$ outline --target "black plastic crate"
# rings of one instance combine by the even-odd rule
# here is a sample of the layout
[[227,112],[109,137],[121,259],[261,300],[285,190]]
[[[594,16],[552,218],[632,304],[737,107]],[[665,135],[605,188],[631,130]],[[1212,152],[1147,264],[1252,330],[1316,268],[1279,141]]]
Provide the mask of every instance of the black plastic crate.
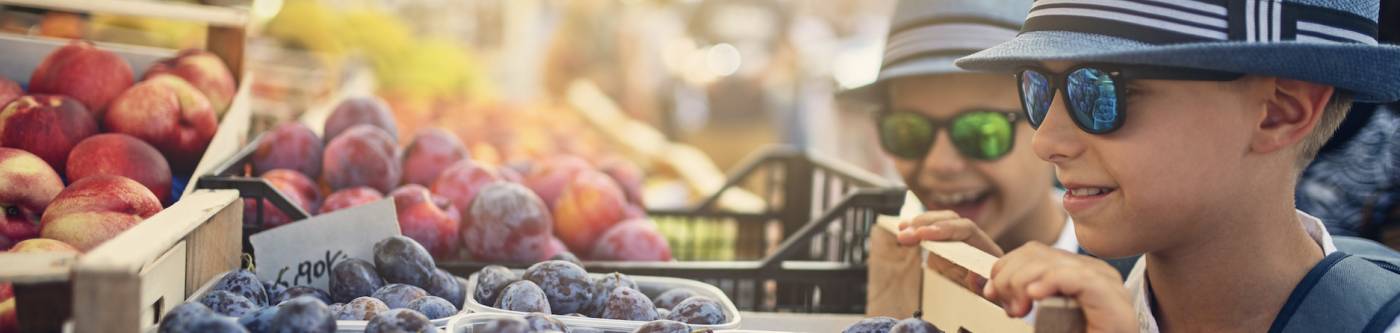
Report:
[[[281,211],[292,220],[296,221],[308,218],[310,214],[293,203],[281,192],[261,178],[251,175],[251,155],[257,148],[263,136],[261,133],[227,160],[215,166],[210,174],[199,177],[196,184],[196,189],[238,189],[241,198],[253,199],[257,208],[251,212],[252,218],[244,216],[242,239],[244,253],[253,254],[253,249],[249,239],[251,235],[267,229],[264,225],[263,217],[267,209],[275,208]],[[250,256],[244,256],[243,267],[248,267],[252,264]],[[245,210],[245,214],[251,213]]]
[[[830,209],[783,239],[781,243],[767,249],[770,253],[754,260],[716,261],[628,262],[583,262],[590,272],[621,272],[626,274],[679,277],[705,281],[723,290],[740,309],[748,311],[844,313],[864,313],[866,298],[866,247],[876,216],[897,214],[904,200],[905,190],[901,188],[872,188],[855,190],[832,204]],[[653,218],[683,218],[702,223],[726,220],[750,220],[754,214],[715,212],[653,212]],[[467,276],[492,263],[460,261],[439,262],[439,266],[455,274]],[[528,267],[528,263],[495,263],[515,268]]]

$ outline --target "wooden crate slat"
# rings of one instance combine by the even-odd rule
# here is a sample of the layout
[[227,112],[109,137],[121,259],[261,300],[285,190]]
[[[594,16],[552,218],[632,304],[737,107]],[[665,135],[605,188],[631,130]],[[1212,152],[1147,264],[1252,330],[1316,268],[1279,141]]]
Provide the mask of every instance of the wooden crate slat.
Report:
[[0,253],[0,267],[5,267],[0,272],[0,281],[4,281],[16,283],[37,283],[61,281],[68,281],[71,267],[75,264],[77,255],[72,253],[37,252],[32,253]]
[[121,0],[0,0],[0,5],[8,5],[80,13],[124,15],[206,23],[211,26],[242,27],[247,25],[250,17],[247,11],[239,8],[168,2]]

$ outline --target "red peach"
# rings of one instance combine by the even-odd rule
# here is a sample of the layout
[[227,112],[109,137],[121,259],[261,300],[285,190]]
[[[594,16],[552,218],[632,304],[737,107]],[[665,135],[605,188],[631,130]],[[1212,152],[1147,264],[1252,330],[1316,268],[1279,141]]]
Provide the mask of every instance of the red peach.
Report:
[[18,324],[16,308],[16,301],[12,296],[9,300],[0,301],[0,332],[7,333],[18,332]]
[[77,143],[97,133],[97,125],[88,110],[75,100],[64,96],[52,95],[27,95],[15,100],[0,111],[0,146],[23,149],[39,156],[47,162],[57,171],[65,170],[69,152]]
[[658,231],[654,223],[648,220],[630,220],[612,227],[600,237],[591,252],[590,259],[605,261],[668,261],[672,259],[671,252],[667,239]]
[[84,252],[88,251],[155,214],[161,210],[161,206],[156,196],[139,183],[125,177],[109,175],[89,176],[74,183],[57,195],[42,217],[41,236],[70,244]]
[[439,128],[428,128],[418,132],[404,151],[402,169],[404,173],[403,180],[405,184],[416,184],[428,186],[448,167],[457,162],[468,159],[468,153],[460,140],[452,133]]
[[79,101],[93,113],[93,118],[98,120],[102,119],[111,102],[130,87],[134,83],[132,70],[126,61],[114,53],[96,48],[92,42],[75,40],[45,57],[32,73],[29,83],[29,94],[52,94],[69,96]]
[[66,174],[71,183],[94,175],[111,175],[122,176],[136,181],[144,186],[163,203],[170,203],[172,176],[167,161],[154,147],[132,136],[116,133],[94,135],[78,143],[69,153]]
[[523,181],[525,185],[534,191],[552,210],[555,206],[556,202],[566,186],[571,182],[578,173],[588,170],[592,170],[591,164],[581,158],[570,155],[558,155],[531,166],[531,169]]
[[25,93],[23,91],[17,82],[1,77],[0,78],[0,106],[7,105],[12,101]]
[[18,242],[39,236],[40,232],[42,215],[54,199],[63,189],[63,183],[59,176],[50,166],[37,156],[22,150],[10,148],[0,148],[0,204],[5,210],[5,220],[0,225],[0,249],[8,249]]
[[[470,208],[478,192],[487,185],[501,181],[495,169],[480,165],[470,160],[463,160],[455,163],[444,171],[432,185],[432,192],[447,198],[456,206]],[[468,209],[460,209],[464,212]]]
[[313,179],[320,176],[322,164],[323,142],[311,129],[298,122],[290,122],[279,125],[268,131],[262,136],[257,150],[253,152],[251,159],[254,173],[261,174],[269,170],[278,169],[290,169],[298,171]]
[[408,184],[390,193],[394,199],[401,232],[406,236],[415,240],[426,248],[437,258],[456,258],[459,247],[459,233],[461,226],[459,211],[451,202],[442,196],[434,195],[425,187],[415,184]]
[[137,84],[113,100],[103,119],[103,125],[108,131],[128,134],[150,143],[163,153],[174,171],[181,174],[191,172],[202,156],[218,126],[216,117],[207,99],[199,91],[179,77],[168,75],[160,75]]
[[232,74],[221,58],[212,53],[197,49],[184,49],[172,58],[168,58],[153,64],[146,72],[144,77],[148,80],[155,76],[163,74],[176,75],[193,85],[208,98],[216,113],[220,115],[228,108],[236,92],[236,83]]
[[328,144],[323,155],[322,177],[332,190],[336,190],[359,186],[367,186],[383,192],[390,192],[400,182],[401,170],[398,161],[399,149],[390,136],[381,129],[368,125],[359,125],[347,130]]
[[555,233],[574,253],[588,253],[592,248],[597,237],[623,219],[627,203],[623,192],[612,179],[600,172],[588,170],[578,174],[560,196],[553,211],[555,222]]
[[362,186],[344,189],[333,193],[325,199],[318,212],[319,214],[323,214],[339,210],[353,207],[373,202],[382,199],[383,195],[379,192],[371,188]]
[[391,113],[388,104],[378,97],[353,97],[340,102],[328,117],[324,126],[323,139],[328,142],[334,139],[347,130],[358,125],[369,125],[377,127],[385,131],[396,143],[398,139],[398,130],[397,125]]
[[[294,204],[301,208],[309,214],[319,209],[321,195],[314,181],[297,171],[288,169],[275,169],[262,174],[261,178],[271,185]],[[277,208],[265,203],[263,213],[263,227],[271,228],[294,222],[291,218]],[[246,225],[255,223],[257,216],[257,199],[244,199],[245,208],[244,219]]]
[[41,252],[52,252],[75,253],[81,253],[78,249],[64,242],[52,239],[42,238],[32,238],[16,244],[8,251],[12,253]]

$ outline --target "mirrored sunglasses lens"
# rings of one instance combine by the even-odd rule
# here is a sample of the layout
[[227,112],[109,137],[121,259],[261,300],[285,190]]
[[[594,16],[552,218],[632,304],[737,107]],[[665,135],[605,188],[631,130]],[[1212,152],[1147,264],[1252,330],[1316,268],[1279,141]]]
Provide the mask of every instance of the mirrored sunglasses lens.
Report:
[[1108,73],[1101,70],[1090,68],[1081,68],[1070,73],[1067,79],[1067,95],[1070,112],[1076,122],[1087,131],[1093,133],[1106,133],[1113,130],[1118,121],[1118,96],[1113,79]]
[[1038,126],[1043,120],[1047,114],[1053,100],[1053,91],[1048,77],[1034,70],[1024,70],[1020,76],[1020,81],[1023,104],[1029,120],[1032,125]]
[[964,155],[973,158],[985,160],[997,159],[1009,153],[1014,139],[1013,125],[1007,115],[1002,113],[989,111],[981,111],[963,114],[954,120],[949,131],[952,142]]
[[882,146],[892,155],[906,159],[919,159],[928,151],[933,139],[934,131],[926,119],[918,115],[906,112],[896,112],[881,117],[879,123],[879,133]]

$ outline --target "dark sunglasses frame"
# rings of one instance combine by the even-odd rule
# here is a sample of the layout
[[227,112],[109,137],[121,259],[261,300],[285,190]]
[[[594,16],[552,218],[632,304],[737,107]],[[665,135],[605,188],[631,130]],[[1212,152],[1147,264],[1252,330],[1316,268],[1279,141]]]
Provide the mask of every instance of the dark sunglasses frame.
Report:
[[[993,161],[998,160],[1010,154],[1015,149],[1016,124],[1023,116],[1018,112],[988,108],[972,108],[961,111],[951,117],[944,119],[934,118],[918,112],[910,111],[895,111],[883,108],[873,116],[881,148],[886,152],[897,158],[908,160],[918,160],[927,156],[936,142],[939,131],[945,131],[961,117],[969,116],[975,113],[989,113],[1005,115],[1010,125],[1010,138],[1006,153],[990,158],[985,158],[968,152],[961,146],[955,143],[952,144],[962,157],[974,160],[983,161]],[[928,144],[928,148],[924,149],[918,156],[902,156],[888,147],[883,137],[881,125],[884,118],[897,114],[909,114],[921,118],[933,129]]]
[[[1049,117],[1049,108],[1053,108],[1056,95],[1062,95],[1069,100],[1067,81],[1070,75],[1082,69],[1093,69],[1108,74],[1113,81],[1115,98],[1114,122],[1108,129],[1096,131],[1082,122],[1081,117],[1070,115],[1076,126],[1087,133],[1096,134],[1108,134],[1122,127],[1126,118],[1126,97],[1129,81],[1136,80],[1212,81],[1234,81],[1244,76],[1244,74],[1200,69],[1154,66],[1103,64],[1082,64],[1063,72],[1054,72],[1039,66],[1028,66],[1019,68],[1014,75],[1022,110],[1033,129],[1038,129],[1043,119],[1037,120],[1033,115],[1030,105],[1027,105],[1027,93],[1023,84],[1025,72],[1034,72],[1046,78],[1050,85],[1048,95],[1050,99],[1045,116]],[[1087,110],[1075,110],[1076,103],[1065,103],[1067,111],[1078,114]]]

